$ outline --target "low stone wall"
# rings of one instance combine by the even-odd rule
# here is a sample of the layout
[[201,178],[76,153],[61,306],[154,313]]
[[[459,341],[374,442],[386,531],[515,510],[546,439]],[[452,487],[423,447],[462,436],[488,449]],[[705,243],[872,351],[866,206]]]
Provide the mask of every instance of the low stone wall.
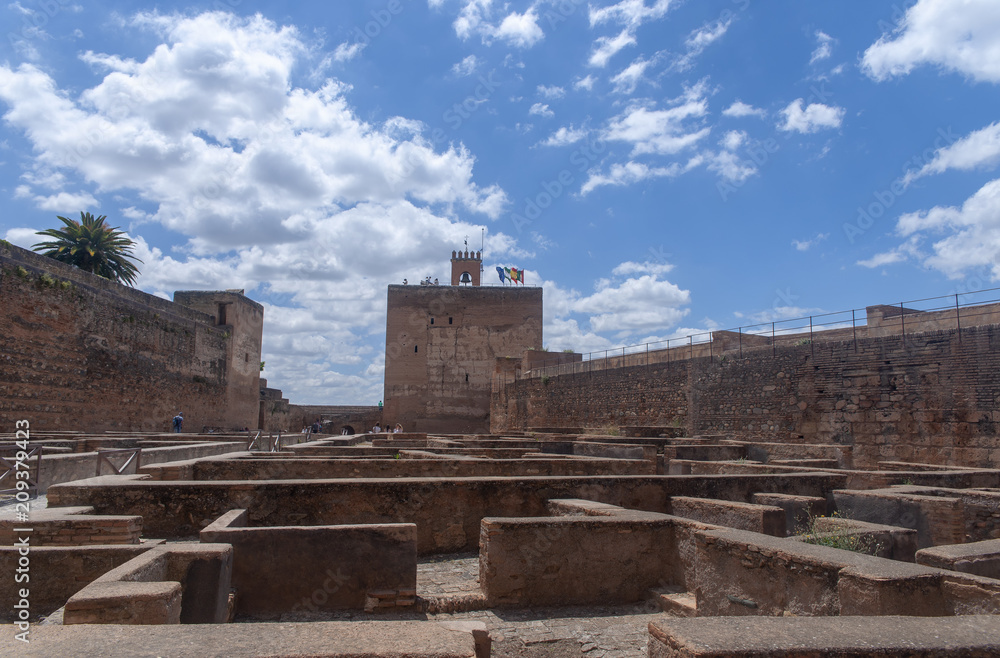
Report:
[[[52,485],[95,477],[98,460],[97,452],[63,455],[43,455],[39,477],[39,493],[45,493]],[[146,465],[218,455],[244,450],[245,444],[226,442],[210,442],[166,447],[143,449],[141,456],[142,464]]]
[[[30,610],[33,615],[49,615],[63,606],[70,597],[104,574],[162,543],[157,540],[136,545],[122,545],[75,547],[32,547],[28,557],[30,561]],[[0,581],[6,584],[0,588],[0,622],[11,622],[15,620],[15,605],[20,587],[14,587],[19,558],[18,549],[6,545],[0,548]]]
[[482,522],[480,561],[480,585],[491,607],[613,604],[633,602],[646,598],[648,590],[664,582],[668,552],[665,548],[673,540],[669,522],[663,519],[636,517],[562,517],[545,519],[485,518]]
[[[222,459],[200,460],[192,465],[191,479],[215,481],[224,480],[260,480],[362,478],[438,477],[594,476],[605,475],[655,475],[655,465],[649,461],[632,459],[552,459],[536,458],[524,460],[510,459],[497,460],[469,458],[458,459],[444,457],[435,459],[294,459],[286,458],[264,459]],[[144,470],[160,480],[155,474],[156,466]]]
[[786,512],[780,507],[747,503],[677,496],[670,500],[670,514],[715,525],[751,531],[778,537],[786,537]]
[[490,606],[602,605],[634,602],[648,598],[650,589],[670,585],[686,587],[696,579],[693,571],[694,533],[717,527],[670,515],[642,512],[584,500],[557,500],[550,503],[553,512],[569,515],[549,518],[486,518],[482,520],[480,542],[480,586]]
[[719,461],[728,461],[748,458],[747,447],[743,445],[723,445],[701,444],[699,445],[674,445],[664,446],[663,455],[666,460]]
[[477,550],[481,518],[545,516],[549,498],[583,498],[643,511],[666,512],[669,497],[680,495],[747,502],[754,493],[762,491],[819,497],[844,485],[843,476],[828,474],[811,475],[687,477],[638,476],[478,478],[420,478],[227,482],[160,482],[136,480],[136,476],[105,477],[53,486],[49,493],[49,506],[89,505],[102,514],[126,513],[142,515],[146,536],[167,538],[192,536],[231,509],[247,509],[251,526],[416,523],[418,532],[418,551],[422,554]]
[[800,473],[807,469],[788,466],[780,466],[756,462],[724,461],[704,461],[681,459],[665,460],[665,471],[671,475],[717,475],[740,474],[767,474]]
[[994,579],[1000,579],[1000,540],[988,540],[965,544],[927,548],[917,551],[915,558],[918,564],[967,573]]
[[16,626],[0,626],[0,646],[18,647],[16,654],[19,658],[49,658],[53,656],[69,656],[88,658],[123,655],[136,656],[169,656],[173,658],[204,658],[208,656],[305,656],[329,658],[391,657],[396,658],[490,658],[490,640],[482,622],[432,621],[350,621],[300,623],[230,624],[191,626],[110,626],[94,625],[55,626],[32,626],[29,645],[15,641]]
[[882,658],[981,658],[1000,654],[1000,617],[978,616],[934,619],[899,616],[874,618],[858,617],[818,617],[756,618],[752,620],[736,617],[686,619],[665,617],[650,623],[648,658],[814,658],[820,656],[835,656],[839,658],[869,658],[876,655]]
[[247,527],[248,511],[240,509],[229,512],[200,532],[202,542],[231,544],[234,551],[233,587],[237,590],[236,613],[254,618],[276,618],[288,612],[400,608],[415,604],[416,588],[417,532],[414,524],[351,525],[302,527]]
[[[73,546],[94,545],[139,544],[142,526],[142,518],[138,516],[107,516],[91,515],[92,508],[86,507],[75,508],[48,508],[31,513],[31,546]],[[15,535],[14,528],[25,525],[12,519],[2,519],[0,523],[0,545],[11,546],[15,544]]]
[[699,616],[782,615],[809,616],[871,616],[894,615],[943,616],[962,614],[995,614],[1000,612],[1000,581],[784,539],[778,539],[743,531],[725,529],[697,532],[697,608]]
[[765,463],[771,463],[775,461],[796,460],[832,460],[836,462],[835,467],[848,469],[853,466],[853,453],[851,445],[831,444],[825,444],[758,442],[733,440],[722,442],[726,444],[741,445],[746,448],[746,455],[748,459]]
[[156,547],[104,574],[75,594],[66,602],[63,624],[132,624],[223,623],[228,620],[228,601],[233,564],[233,548],[225,544],[186,544],[176,543]]
[[917,549],[917,531],[910,529],[883,525],[836,517],[821,517],[813,519],[811,532],[791,537],[791,539],[824,545],[821,540],[832,540],[836,542],[852,537],[871,546],[872,551],[864,551],[878,557],[906,562],[914,562]]
[[916,495],[900,492],[894,488],[868,491],[834,491],[833,496],[836,508],[844,518],[917,530],[918,548],[943,545],[965,543],[964,505],[959,498]]
[[926,486],[905,486],[893,487],[900,492],[920,495],[941,496],[962,499],[965,518],[966,541],[975,542],[991,539],[1000,539],[1000,491],[982,491],[976,490]]
[[759,505],[766,505],[780,507],[785,511],[786,527],[788,534],[793,534],[808,527],[809,519],[826,515],[827,511],[827,502],[825,498],[819,497],[793,496],[783,494],[757,493],[752,496],[752,502]]

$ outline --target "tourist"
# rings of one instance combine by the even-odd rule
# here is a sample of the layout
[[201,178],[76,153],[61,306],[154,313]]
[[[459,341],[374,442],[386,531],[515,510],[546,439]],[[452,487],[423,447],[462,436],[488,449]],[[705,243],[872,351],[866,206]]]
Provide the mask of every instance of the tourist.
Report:
[[372,433],[381,433],[382,429],[379,423],[377,422],[374,427],[372,431],[374,432]]
[[403,430],[401,424],[397,423],[394,428],[393,433],[401,433]]
[[321,424],[319,420],[318,420],[313,423],[312,428],[312,433],[316,433],[318,434],[321,430]]
[[172,420],[172,426],[175,433],[182,433],[183,416],[183,412],[179,412]]

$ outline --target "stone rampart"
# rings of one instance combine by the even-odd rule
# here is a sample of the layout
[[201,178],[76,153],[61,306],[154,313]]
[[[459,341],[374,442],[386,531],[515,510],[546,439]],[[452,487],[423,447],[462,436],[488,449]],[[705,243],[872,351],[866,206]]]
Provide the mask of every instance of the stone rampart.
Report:
[[681,426],[689,436],[720,433],[739,439],[755,439],[770,443],[843,445],[852,449],[854,467],[873,468],[880,461],[890,460],[993,468],[1000,467],[1000,413],[995,409],[1000,393],[1000,326],[995,324],[914,334],[861,337],[856,340],[816,341],[810,344],[783,344],[766,349],[656,363],[523,379],[493,388],[491,431],[500,432],[538,427]]
[[[33,430],[59,429],[85,431],[122,430],[165,431],[178,411],[184,413],[186,429],[255,427],[257,423],[262,306],[234,292],[189,294],[200,299],[199,309],[167,301],[5,243],[0,248],[0,355],[0,431],[13,431],[16,421],[28,420]],[[202,311],[209,298],[231,308],[228,319]]]

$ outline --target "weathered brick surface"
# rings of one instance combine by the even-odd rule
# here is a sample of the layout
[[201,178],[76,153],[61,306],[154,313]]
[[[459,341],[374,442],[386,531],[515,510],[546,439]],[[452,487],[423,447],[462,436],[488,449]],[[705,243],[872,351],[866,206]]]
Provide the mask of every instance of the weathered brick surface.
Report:
[[387,306],[384,422],[390,426],[400,422],[407,431],[462,432],[481,432],[489,429],[491,383],[497,357],[521,357],[526,349],[542,347],[542,288],[392,285],[388,287]]
[[187,301],[207,310],[208,298],[231,302],[227,326],[217,326],[215,316],[123,286],[20,248],[0,244],[0,429],[12,432],[15,420],[29,420],[33,429],[67,429],[89,431],[113,429],[160,431],[169,429],[170,420],[179,410],[185,413],[185,428],[257,426],[260,341],[263,310],[259,305],[236,293],[199,293]]
[[852,445],[854,466],[868,469],[885,460],[1000,468],[1000,441],[998,437],[1000,382],[1000,326],[990,325],[963,329],[838,341],[818,341],[811,345],[783,345],[712,358],[694,358],[555,376],[523,379],[496,388],[492,400],[492,428],[493,432],[540,427],[628,425],[683,426],[689,435],[723,433],[735,438],[756,438],[772,442]]

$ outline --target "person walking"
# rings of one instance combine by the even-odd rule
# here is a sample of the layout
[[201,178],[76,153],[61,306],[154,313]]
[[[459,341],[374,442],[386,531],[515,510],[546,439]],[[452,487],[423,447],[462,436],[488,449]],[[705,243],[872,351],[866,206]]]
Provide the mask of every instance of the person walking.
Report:
[[182,433],[183,416],[183,412],[179,412],[172,420],[172,426],[175,433]]

